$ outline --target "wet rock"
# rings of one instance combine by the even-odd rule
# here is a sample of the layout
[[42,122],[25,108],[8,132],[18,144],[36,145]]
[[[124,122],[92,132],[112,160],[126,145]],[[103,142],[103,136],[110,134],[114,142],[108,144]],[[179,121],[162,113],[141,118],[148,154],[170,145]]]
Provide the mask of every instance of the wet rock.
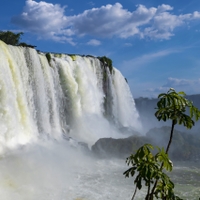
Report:
[[137,149],[144,144],[149,142],[149,141],[146,137],[138,136],[130,136],[132,137],[118,139],[110,138],[102,138],[97,141],[92,147],[91,149],[94,154],[101,157],[110,157],[125,158],[136,151],[136,149]]

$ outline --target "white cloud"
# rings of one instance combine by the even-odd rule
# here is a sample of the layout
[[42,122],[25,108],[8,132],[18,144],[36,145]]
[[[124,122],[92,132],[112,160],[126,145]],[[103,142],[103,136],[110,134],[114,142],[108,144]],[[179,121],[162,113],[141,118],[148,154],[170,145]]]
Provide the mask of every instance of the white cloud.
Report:
[[191,17],[191,15],[175,15],[168,12],[166,11],[173,10],[173,8],[167,5],[163,5],[158,7],[157,12],[153,19],[152,20],[152,24],[151,26],[144,29],[144,35],[152,39],[170,39],[170,37],[174,35],[173,32],[173,31],[175,28],[184,24],[187,19],[188,21]]
[[166,11],[173,10],[173,6],[172,8],[170,5],[163,4],[160,6],[158,6],[157,10],[157,14],[161,13]]
[[21,15],[13,17],[11,21],[15,24],[18,25],[26,30],[27,30],[38,35],[42,38],[51,39],[55,39],[53,40],[63,42],[68,41],[73,45],[74,43],[70,40],[73,40],[69,38],[65,38],[69,36],[75,35],[74,34],[73,30],[67,27],[66,25],[68,22],[67,17],[64,15],[65,7],[61,7],[60,5],[56,4],[47,3],[43,1],[38,2],[31,0],[27,0],[25,6]]
[[200,19],[200,12],[195,11],[193,14],[193,18],[196,19],[194,18]]
[[97,46],[101,45],[101,42],[100,41],[95,39],[91,39],[87,44],[93,46]]
[[[148,8],[143,5],[138,5],[134,11],[130,11],[124,8],[120,3],[110,4],[96,8],[89,9],[77,15],[69,16],[65,15],[65,7],[61,7],[60,5],[48,3],[43,1],[37,2],[33,0],[27,0],[22,13],[18,16],[12,18],[13,23],[33,33],[40,35],[41,37],[55,39],[58,41],[64,42],[68,40],[73,44],[72,38],[79,36],[89,35],[93,37],[117,37],[126,38],[138,35],[141,38],[146,38],[163,40],[164,39],[170,39],[174,34],[173,32],[176,27],[183,26],[187,22],[196,19],[196,20],[200,19],[200,12],[196,11],[192,13],[178,15],[172,14],[173,6],[163,4],[157,7],[152,7]],[[65,39],[69,37],[71,39]]]
[[73,26],[75,30],[78,34],[84,35],[86,34],[94,36],[103,37],[108,37],[117,36],[123,38],[128,38],[128,37],[141,34],[139,27],[143,25],[148,24],[156,12],[156,8],[151,8],[147,9],[144,5],[139,5],[135,11],[131,12],[123,8],[120,3],[117,3],[113,5],[108,4],[99,8],[95,8],[85,11],[81,14],[72,17],[71,20],[73,22]]
[[30,31],[35,31],[33,32],[39,33],[43,32],[46,33],[51,32],[49,33],[55,32],[61,30],[64,25],[65,23],[66,25],[66,18],[64,15],[64,9],[66,9],[59,6],[61,5],[55,4],[55,5],[48,3],[42,1],[38,3],[34,1],[30,0],[27,0],[24,9],[23,13],[20,15],[12,18],[12,22],[26,28]]

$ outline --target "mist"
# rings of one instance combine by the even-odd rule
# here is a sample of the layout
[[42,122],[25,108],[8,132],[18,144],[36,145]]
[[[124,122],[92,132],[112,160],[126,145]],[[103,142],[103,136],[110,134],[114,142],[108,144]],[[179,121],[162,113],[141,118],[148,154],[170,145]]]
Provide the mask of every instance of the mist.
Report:
[[89,150],[86,154],[80,147],[76,147],[68,141],[63,140],[61,141],[50,140],[46,141],[40,141],[34,144],[25,145],[18,148],[1,156],[0,163],[0,192],[2,200],[34,200],[36,199],[45,200],[49,199],[54,200],[73,200],[77,199],[92,200],[98,200],[113,199],[118,200],[130,198],[132,191],[132,186],[131,182],[123,177],[123,173],[126,168],[124,160],[116,159],[111,160],[99,159],[95,158]]
[[[133,99],[128,85],[121,73],[113,67],[111,71],[106,62],[102,62],[97,58],[89,56],[73,56],[61,54],[49,54],[52,59],[48,60],[44,53],[39,53],[33,49],[9,46],[0,41],[0,54],[1,58],[0,75],[0,90],[1,94],[0,103],[0,190],[1,200],[33,200],[37,199],[44,200],[115,200],[130,199],[134,188],[132,179],[125,179],[123,173],[127,168],[124,157],[132,153],[134,149],[127,149],[134,143],[141,144],[140,141],[145,142],[144,134],[151,126],[155,126],[154,116],[147,112],[142,113]],[[100,149],[105,151],[105,155],[109,155],[109,149],[113,152],[113,147],[119,149],[114,149],[115,154],[120,155],[119,157],[112,156],[104,158],[94,150],[99,141],[107,141],[103,144],[110,148],[99,145]],[[108,139],[112,141],[118,139],[123,142],[123,148],[117,144],[107,143]],[[143,191],[140,191],[137,199],[143,199]],[[140,108],[145,109],[148,104]],[[193,189],[197,187],[192,184]]]

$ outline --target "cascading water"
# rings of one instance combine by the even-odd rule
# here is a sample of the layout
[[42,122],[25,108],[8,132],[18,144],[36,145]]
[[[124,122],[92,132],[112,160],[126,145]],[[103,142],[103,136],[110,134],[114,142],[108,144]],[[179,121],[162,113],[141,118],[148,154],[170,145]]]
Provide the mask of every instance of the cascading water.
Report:
[[[130,93],[129,88],[120,72],[114,68],[112,75],[107,68],[103,67],[99,59],[91,57],[72,56],[51,54],[49,62],[44,54],[39,54],[34,49],[9,46],[1,42],[0,45],[0,90],[1,94],[0,105],[0,119],[1,135],[0,140],[1,146],[14,147],[19,144],[25,144],[33,139],[37,139],[40,136],[46,136],[58,139],[62,134],[92,144],[100,137],[110,136],[114,137],[117,132],[109,122],[113,121],[116,127],[124,126],[131,127],[135,129],[139,128],[138,114],[135,108],[133,99]],[[109,99],[109,104],[105,105],[105,101]],[[107,83],[108,87],[104,87]]]
[[[7,45],[0,41],[0,195],[1,200],[33,200],[37,199],[44,200],[67,200],[82,199],[86,200],[95,199],[109,199],[114,194],[108,189],[109,181],[106,187],[101,187],[101,191],[97,191],[102,183],[107,181],[105,173],[107,173],[106,163],[91,158],[86,156],[78,146],[75,150],[71,146],[80,142],[85,142],[90,146],[96,142],[99,138],[106,137],[123,137],[119,130],[123,126],[136,130],[140,128],[140,123],[138,119],[138,115],[127,83],[122,75],[117,69],[113,68],[112,73],[98,58],[81,56],[72,56],[61,54],[50,54],[38,53],[35,49]],[[116,194],[121,184],[115,185],[114,179],[111,184],[116,191],[113,199],[123,199],[124,195],[130,194],[130,191],[125,191],[120,194]],[[120,179],[123,178],[121,170],[116,176]],[[110,166],[115,168],[116,164],[111,162]],[[97,176],[95,183],[90,180]]]
[[[136,130],[141,128],[137,112],[127,83],[119,71],[115,68],[111,71],[106,65],[101,63],[99,59],[92,57],[72,56],[57,54],[49,54],[37,53],[34,49],[9,46],[0,41],[0,200],[7,200],[108,200],[123,200],[131,198],[133,190],[133,180],[124,178],[123,173],[127,168],[124,160],[99,160],[87,155],[80,146],[76,146],[78,141],[85,142],[90,146],[100,138],[105,137],[123,137],[118,129],[125,127]],[[184,169],[183,181],[178,173],[178,191],[184,198],[195,199],[199,198],[198,176],[195,175],[200,173],[199,168],[195,167]],[[189,177],[187,186],[182,185],[185,174]],[[144,195],[141,191],[136,199],[144,199]],[[189,187],[191,194],[187,192]]]

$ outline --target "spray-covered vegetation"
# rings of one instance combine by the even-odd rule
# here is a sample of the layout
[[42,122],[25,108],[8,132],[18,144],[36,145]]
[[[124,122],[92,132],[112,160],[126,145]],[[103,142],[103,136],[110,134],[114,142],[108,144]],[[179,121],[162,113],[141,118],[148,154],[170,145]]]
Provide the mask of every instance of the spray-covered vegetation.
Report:
[[24,42],[20,42],[21,38],[21,37],[23,34],[23,32],[15,33],[14,33],[10,31],[0,31],[0,40],[1,40],[7,44],[16,46],[20,46],[33,48],[37,47],[32,45],[27,44]]
[[61,53],[57,53],[53,55],[56,57],[59,58],[63,57],[62,56],[62,54]]
[[[155,148],[150,144],[146,144],[141,147],[137,150],[136,154],[131,154],[126,160],[127,164],[131,166],[129,169],[124,172],[125,177],[136,176],[134,182],[135,186],[135,190],[133,195],[132,200],[134,199],[136,195],[137,189],[141,189],[144,184],[147,188],[145,200],[161,199],[164,200],[181,200],[181,198],[175,195],[174,190],[174,184],[171,180],[169,176],[164,171],[172,171],[173,165],[171,161],[168,156],[168,154],[172,140],[174,132],[174,126],[177,124],[185,126],[187,129],[191,129],[195,124],[194,120],[199,120],[200,116],[200,111],[194,106],[192,102],[185,98],[186,94],[183,92],[177,92],[171,88],[167,93],[163,93],[158,96],[159,101],[158,101],[155,115],[158,120],[164,120],[162,121],[171,120],[172,122],[170,136],[166,149],[163,148],[161,149],[157,147],[158,151],[155,155],[151,151]],[[189,109],[189,114],[186,113]]]
[[76,55],[74,54],[68,54],[72,59],[74,62],[76,59]]
[[51,59],[51,54],[50,53],[46,53],[45,55],[49,63],[50,63]]
[[98,57],[98,59],[102,62],[104,66],[108,67],[111,74],[112,74],[113,70],[112,60],[109,58],[105,56],[101,57]]

